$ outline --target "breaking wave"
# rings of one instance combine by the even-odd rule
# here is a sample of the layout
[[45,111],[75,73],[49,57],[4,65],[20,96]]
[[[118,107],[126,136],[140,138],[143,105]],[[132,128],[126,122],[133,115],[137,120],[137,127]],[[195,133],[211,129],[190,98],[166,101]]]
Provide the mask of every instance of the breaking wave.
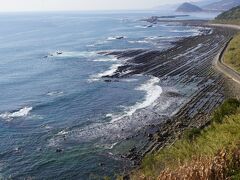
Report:
[[118,67],[122,66],[122,64],[113,64],[109,69],[105,71],[92,76],[91,77],[89,80],[90,82],[93,81],[97,81],[101,79],[101,78],[106,76],[110,76],[115,75],[113,74],[117,71]]
[[[108,114],[105,116],[112,119],[108,122],[100,123],[95,123],[85,127],[81,128],[71,129],[72,130],[67,129],[59,131],[54,137],[49,140],[48,146],[58,146],[68,141],[77,141],[84,142],[89,141],[100,138],[99,144],[107,142],[116,142],[117,139],[126,137],[133,133],[133,131],[137,130],[145,126],[153,120],[159,119],[160,118],[155,116],[157,115],[151,111],[155,104],[162,93],[162,88],[158,85],[161,79],[153,77],[145,83],[135,89],[139,91],[143,91],[146,93],[143,101],[139,102],[132,106],[124,108],[127,109],[120,115]],[[146,118],[145,113],[148,113],[148,116]]]
[[141,91],[147,92],[146,93],[144,100],[142,102],[138,102],[134,105],[130,107],[126,108],[125,114],[119,117],[115,118],[114,119],[114,115],[112,116],[113,120],[112,120],[113,122],[118,120],[126,116],[132,116],[137,110],[146,108],[147,107],[151,105],[157,100],[162,93],[162,88],[158,84],[160,81],[160,79],[156,77],[153,77],[146,83],[137,88],[136,89],[136,90]]
[[25,117],[28,115],[33,108],[31,107],[25,107],[17,111],[11,112],[7,112],[0,114],[0,118],[8,120],[10,120],[14,118]]

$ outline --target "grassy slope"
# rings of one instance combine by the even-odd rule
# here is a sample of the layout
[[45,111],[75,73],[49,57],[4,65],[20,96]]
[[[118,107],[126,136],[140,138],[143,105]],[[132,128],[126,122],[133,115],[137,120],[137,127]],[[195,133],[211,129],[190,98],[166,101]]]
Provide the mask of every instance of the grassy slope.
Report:
[[240,34],[239,34],[237,35],[236,35],[230,43],[225,53],[224,58],[224,62],[234,69],[238,71],[239,73],[240,71]]
[[214,22],[216,23],[231,24],[236,24],[240,25],[240,6],[236,6],[238,7],[233,8],[228,11],[224,12],[215,18]]
[[[141,169],[136,171],[131,175],[131,179],[135,179],[137,180],[146,178],[149,179],[167,179],[169,178],[164,178],[164,174],[169,176],[169,174],[173,174],[181,176],[181,173],[186,175],[192,171],[192,165],[196,166],[194,172],[202,171],[202,166],[205,171],[210,168],[209,172],[212,173],[213,162],[215,162],[216,156],[220,150],[228,150],[228,156],[227,160],[222,160],[223,164],[225,164],[227,171],[223,173],[228,176],[237,177],[239,175],[238,168],[236,172],[236,167],[232,167],[232,163],[235,156],[232,150],[236,148],[240,139],[240,102],[236,100],[227,100],[224,104],[215,111],[212,117],[212,124],[207,128],[201,131],[197,130],[188,130],[183,137],[171,146],[164,149],[154,154],[150,154],[144,158]],[[240,160],[238,157],[234,162]],[[221,160],[222,155],[219,155],[219,156]],[[223,172],[222,169],[218,172]],[[220,175],[221,173],[215,173]],[[183,167],[185,167],[185,172]]]

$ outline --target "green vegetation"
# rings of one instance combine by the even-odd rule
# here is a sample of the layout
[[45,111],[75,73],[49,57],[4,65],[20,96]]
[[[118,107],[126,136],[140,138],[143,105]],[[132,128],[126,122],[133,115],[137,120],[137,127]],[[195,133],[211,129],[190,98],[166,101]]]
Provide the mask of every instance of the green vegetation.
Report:
[[[131,179],[145,179],[143,178],[152,179],[168,179],[170,173],[172,178],[177,172],[178,175],[193,172],[190,179],[194,177],[193,174],[199,171],[199,174],[205,174],[203,179],[209,177],[215,171],[216,178],[222,174],[223,176],[227,174],[228,177],[236,178],[240,177],[240,173],[238,167],[240,167],[240,156],[240,146],[238,142],[240,142],[240,101],[233,99],[229,99],[222,104],[212,115],[212,121],[210,126],[202,130],[195,129],[189,130],[185,132],[182,139],[178,140],[172,146],[165,148],[154,154],[150,154],[145,157],[142,163],[141,169],[135,172],[131,175]],[[216,165],[216,162],[221,165]]]
[[236,24],[240,25],[240,6],[236,6],[238,7],[235,7],[231,9],[228,11],[224,12],[215,18],[214,22],[216,23],[231,24]]
[[229,99],[225,101],[221,106],[217,108],[213,114],[212,119],[212,121],[218,123],[222,123],[222,119],[223,120],[225,116],[228,116],[232,114],[235,114],[238,109],[239,105],[240,107],[240,102],[238,100],[234,99]]
[[236,35],[230,43],[224,55],[224,62],[237,71],[240,72],[240,34]]

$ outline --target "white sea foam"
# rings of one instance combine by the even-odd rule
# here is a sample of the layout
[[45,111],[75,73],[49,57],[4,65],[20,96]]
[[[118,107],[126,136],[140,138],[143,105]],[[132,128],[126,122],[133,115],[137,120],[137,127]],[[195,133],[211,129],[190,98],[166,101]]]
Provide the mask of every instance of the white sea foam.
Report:
[[44,126],[45,129],[52,129],[52,127],[48,125]]
[[129,79],[124,79],[121,81],[128,82],[134,82],[138,81],[138,79],[130,78],[131,79],[127,78]]
[[146,40],[139,40],[137,41],[127,41],[132,44],[138,43],[141,44],[146,44],[150,42]]
[[68,134],[68,132],[64,130],[60,131],[57,135],[64,135]]
[[86,45],[86,47],[95,47],[97,45],[95,44],[90,44]]
[[64,94],[62,91],[51,91],[53,92],[48,92],[47,95],[50,96],[60,96]]
[[106,114],[107,119],[108,117],[112,117],[114,115],[110,113],[108,114]]
[[105,58],[101,58],[93,60],[95,62],[114,62],[118,60],[116,57],[103,57]]
[[80,52],[74,51],[57,51],[52,53],[51,54],[50,52],[49,57],[95,57],[97,54],[97,52],[93,51],[84,51]]
[[134,27],[136,28],[140,28],[145,29],[153,27],[156,27],[152,25],[138,25]]
[[141,28],[146,29],[147,27],[143,25],[138,25],[134,27],[137,28]]
[[156,36],[151,36],[149,37],[144,38],[147,40],[157,40],[161,38],[162,37]]
[[[50,139],[48,145],[53,147],[59,146],[69,140],[70,141],[85,142],[100,138],[97,144],[106,145],[106,148],[111,149],[117,144],[113,143],[109,144],[109,142],[116,142],[116,140],[122,138],[127,137],[133,133],[133,131],[137,131],[141,128],[149,124],[153,121],[159,120],[159,118],[156,114],[152,108],[160,103],[156,100],[161,97],[162,89],[159,85],[160,79],[153,77],[144,84],[135,89],[146,92],[146,94],[143,101],[137,103],[133,106],[125,108],[126,110],[120,115],[108,114],[105,116],[113,120],[103,123],[95,123],[88,126],[82,128],[78,128],[67,131],[63,130],[58,133],[54,137]],[[145,113],[148,113],[147,117]],[[136,110],[143,109],[140,111]],[[62,137],[64,135],[65,139]]]
[[128,38],[125,36],[115,36],[111,37],[109,37],[106,39],[110,41],[113,40],[118,40]]
[[119,142],[115,142],[115,143],[107,145],[105,145],[105,148],[110,150],[114,148],[118,143]]
[[86,45],[86,47],[97,47],[95,46],[106,44],[110,42],[107,40],[100,40],[96,42],[95,43]]
[[106,76],[111,76],[112,75],[117,71],[118,67],[119,67],[123,64],[113,64],[108,70],[103,72],[96,75],[96,77],[100,78]]
[[199,29],[186,29],[188,30],[184,29],[186,30],[172,30],[169,32],[183,33],[200,33]]
[[153,77],[146,83],[137,88],[136,89],[136,90],[141,91],[147,92],[146,93],[144,100],[142,102],[138,102],[134,105],[130,107],[127,107],[125,112],[123,113],[125,114],[119,117],[116,117],[112,116],[113,118],[112,122],[117,121],[124,117],[128,116],[132,116],[137,110],[146,108],[147,107],[154,104],[155,101],[159,98],[162,93],[162,88],[158,84],[160,80],[159,78],[155,77]]
[[117,71],[118,67],[119,67],[123,64],[113,64],[109,69],[105,71],[92,76],[91,77],[89,80],[90,82],[94,81],[98,81],[99,80],[103,77],[106,76],[110,76],[115,75],[113,74]]
[[33,108],[31,107],[25,107],[17,111],[11,112],[6,112],[2,114],[0,114],[0,118],[7,119],[5,120],[10,120],[14,118],[25,117],[28,115]]
[[149,36],[151,37],[146,37],[142,40],[138,40],[134,41],[135,40],[128,41],[129,43],[134,44],[138,43],[139,44],[150,44],[157,45],[159,44],[155,42],[158,40],[166,40],[170,41],[171,40],[176,40],[174,39],[181,37],[179,36],[167,36],[163,37],[159,36]]

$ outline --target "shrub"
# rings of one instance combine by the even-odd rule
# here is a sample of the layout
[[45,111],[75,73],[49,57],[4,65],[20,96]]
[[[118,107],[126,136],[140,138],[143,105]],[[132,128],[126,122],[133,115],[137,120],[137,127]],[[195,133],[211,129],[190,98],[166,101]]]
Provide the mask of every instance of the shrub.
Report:
[[197,128],[191,128],[193,129],[189,129],[184,132],[183,137],[185,139],[191,141],[195,140],[201,133],[201,130]]
[[219,123],[222,123],[223,118],[226,116],[236,113],[237,110],[240,105],[240,102],[238,100],[234,99],[229,99],[225,101],[220,107],[215,110],[212,117],[212,121]]

